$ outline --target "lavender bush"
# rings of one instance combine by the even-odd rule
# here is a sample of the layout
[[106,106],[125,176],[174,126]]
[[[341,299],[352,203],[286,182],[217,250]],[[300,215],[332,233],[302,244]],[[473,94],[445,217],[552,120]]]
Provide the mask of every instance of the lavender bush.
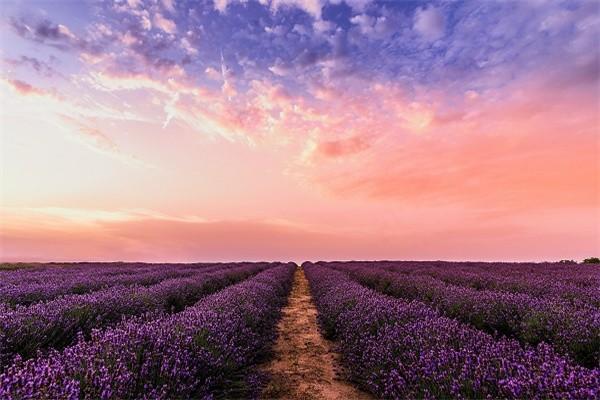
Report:
[[331,265],[349,274],[360,283],[392,296],[427,303],[449,317],[454,318],[496,335],[505,335],[533,345],[543,342],[550,344],[559,352],[571,356],[576,362],[588,367],[600,367],[600,308],[587,303],[572,303],[557,296],[539,297],[526,294],[484,289],[478,290],[471,287],[453,285],[427,275],[411,274],[402,274],[375,267],[368,263],[341,264]]
[[600,371],[579,366],[559,355],[549,346],[543,343],[535,347],[525,346],[512,339],[496,339],[490,335],[453,319],[445,317],[421,302],[398,299],[383,295],[352,281],[347,274],[325,266],[305,263],[304,266],[319,313],[319,321],[324,333],[336,340],[344,363],[357,383],[377,396],[384,398],[561,398],[586,399],[599,398]]
[[149,265],[122,267],[107,266],[101,263],[100,267],[89,265],[85,268],[75,268],[73,272],[68,268],[45,268],[37,273],[27,271],[27,269],[12,271],[3,275],[0,285],[0,302],[12,305],[27,305],[42,301],[47,301],[66,294],[82,294],[114,286],[125,285],[141,285],[145,286],[155,284],[165,279],[189,276],[197,272],[199,268],[215,268],[215,266],[196,267],[192,266]]
[[[90,340],[80,342],[59,352],[54,350],[48,355],[25,361],[17,361],[0,376],[0,398],[7,399],[34,398],[56,399],[167,398],[209,398],[227,388],[242,388],[248,369],[270,346],[275,336],[275,325],[290,288],[295,265],[280,265],[268,269],[249,279],[209,296],[180,313],[150,321],[126,321],[113,328],[102,331],[94,331]],[[241,392],[234,392],[229,396],[239,396]]]
[[479,290],[497,290],[515,293],[523,293],[530,296],[547,298],[552,297],[566,300],[575,304],[586,303],[600,308],[600,297],[598,293],[600,289],[600,266],[553,263],[473,263],[463,262],[459,263],[445,262],[388,262],[386,263],[373,263],[369,265],[408,275],[428,275],[448,283],[462,286],[466,286]]
[[169,279],[152,286],[114,287],[83,295],[67,295],[51,301],[14,308],[0,309],[0,371],[17,354],[26,359],[36,355],[37,351],[48,348],[61,348],[70,344],[74,341],[78,333],[89,334],[93,328],[100,328],[119,321],[126,316],[139,315],[152,312],[177,312],[199,300],[202,296],[216,291],[228,285],[242,280],[267,268],[269,264],[235,264],[206,268],[199,268],[194,275],[184,278]]

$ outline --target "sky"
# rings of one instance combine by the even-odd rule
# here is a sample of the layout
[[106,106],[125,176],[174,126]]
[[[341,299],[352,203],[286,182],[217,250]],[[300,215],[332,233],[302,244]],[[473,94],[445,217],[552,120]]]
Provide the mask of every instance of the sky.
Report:
[[3,0],[0,6],[0,261],[173,261],[415,259],[536,261],[585,258],[600,255],[600,6],[597,1],[553,1],[204,0],[24,1]]

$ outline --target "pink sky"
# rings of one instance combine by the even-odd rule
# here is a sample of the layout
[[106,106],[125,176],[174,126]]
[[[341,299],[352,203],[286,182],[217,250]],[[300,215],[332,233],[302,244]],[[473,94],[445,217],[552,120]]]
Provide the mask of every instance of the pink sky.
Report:
[[566,9],[558,3],[522,3],[519,16],[499,4],[447,3],[384,5],[369,1],[216,2],[201,13],[180,1],[118,1],[101,6],[50,7],[48,2],[6,4],[2,14],[2,73],[0,77],[0,260],[7,261],[127,260],[173,261],[365,259],[536,260],[580,259],[600,255],[600,94],[598,40],[600,17],[593,1]]

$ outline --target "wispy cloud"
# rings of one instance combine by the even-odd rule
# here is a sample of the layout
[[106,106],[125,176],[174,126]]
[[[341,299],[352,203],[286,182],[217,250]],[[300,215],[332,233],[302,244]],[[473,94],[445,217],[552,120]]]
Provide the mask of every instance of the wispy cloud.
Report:
[[3,62],[8,65],[14,67],[18,67],[27,66],[31,68],[37,72],[37,73],[47,77],[52,77],[60,74],[50,64],[35,57],[22,55],[17,58],[3,58]]
[[[485,236],[491,240],[487,255],[508,244],[510,232],[534,248],[541,237],[555,244],[561,236],[580,251],[600,235],[582,220],[598,217],[598,104],[600,20],[595,2],[384,2],[364,0],[220,0],[203,2],[126,0],[77,4],[68,10],[21,2],[10,9],[4,26],[2,93],[3,142],[12,147],[5,157],[11,204],[30,204],[31,200],[77,210],[84,199],[98,209],[115,212],[127,201],[170,215],[183,204],[202,220],[179,220],[151,214],[93,224],[102,234],[97,247],[81,245],[94,253],[118,247],[108,233],[110,223],[122,246],[136,249],[122,256],[157,255],[143,243],[144,227],[152,228],[151,243],[167,240],[172,251],[185,257],[199,254],[191,249],[192,235],[222,237],[228,228],[240,243],[253,232],[266,241],[284,235],[290,254],[310,248],[292,245],[291,239],[313,243],[318,239],[343,252],[342,241],[390,242],[380,252],[399,255],[419,244],[400,232],[417,232],[421,241],[444,243],[433,247],[451,255],[452,246],[465,246],[475,255]],[[93,172],[105,190],[94,191],[84,176]],[[184,250],[158,231],[164,229],[186,244]],[[77,226],[65,234],[64,241],[80,228],[94,238],[93,228]],[[310,221],[327,221],[326,228],[309,229]],[[341,231],[345,226],[361,227],[361,235]],[[51,156],[55,158],[51,173],[44,167]],[[545,217],[555,228],[538,228]],[[254,254],[241,244],[239,255]],[[293,221],[283,228],[275,220]],[[66,195],[65,185],[71,185],[73,194]],[[227,249],[209,240],[222,253]],[[83,172],[71,175],[73,165]]]

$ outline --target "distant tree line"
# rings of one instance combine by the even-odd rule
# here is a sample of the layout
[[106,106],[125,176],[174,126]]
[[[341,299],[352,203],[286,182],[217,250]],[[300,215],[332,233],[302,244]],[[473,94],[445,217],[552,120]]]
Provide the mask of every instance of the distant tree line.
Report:
[[588,264],[593,264],[600,263],[600,258],[596,257],[590,257],[592,258],[587,258],[583,260],[583,263]]
[[[582,261],[581,263],[584,264],[595,264],[600,263],[600,258],[596,257],[590,257],[592,258],[587,258]],[[576,264],[578,263],[574,260],[570,259],[564,259],[559,261],[560,264]]]

